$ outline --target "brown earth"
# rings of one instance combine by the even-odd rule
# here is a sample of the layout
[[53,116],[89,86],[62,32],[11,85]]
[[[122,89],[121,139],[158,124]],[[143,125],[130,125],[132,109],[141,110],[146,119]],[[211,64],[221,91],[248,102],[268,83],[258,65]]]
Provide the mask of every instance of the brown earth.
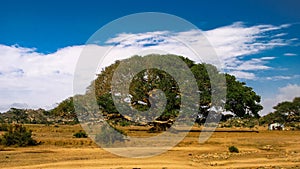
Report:
[[[270,168],[274,169],[289,168],[300,168],[300,131],[267,131],[266,128],[259,128],[259,133],[251,132],[225,132],[221,129],[223,132],[216,132],[203,144],[198,143],[199,132],[190,132],[184,140],[175,147],[160,155],[147,158],[130,158],[120,157],[104,150],[95,145],[89,138],[73,138],[73,134],[81,129],[79,125],[71,126],[66,125],[62,126],[28,125],[26,126],[33,130],[34,138],[44,143],[38,146],[22,148],[10,147],[0,147],[0,168],[11,169],[60,169],[58,168],[67,169],[75,168],[86,169],[94,169],[98,168],[109,169],[129,169],[138,168],[145,169],[149,168],[158,169],[171,169],[176,168],[180,169],[199,168],[211,168],[215,169],[232,168],[254,168],[265,169]],[[229,153],[228,147],[232,145],[236,146],[240,151],[240,153]],[[134,135],[146,135],[145,131],[132,131]],[[225,129],[227,130],[250,130],[248,129]]]

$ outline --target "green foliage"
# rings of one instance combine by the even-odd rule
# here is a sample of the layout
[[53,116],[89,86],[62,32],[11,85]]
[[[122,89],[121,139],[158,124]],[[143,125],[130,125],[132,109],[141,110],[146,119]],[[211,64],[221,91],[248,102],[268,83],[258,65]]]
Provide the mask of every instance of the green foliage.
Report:
[[25,127],[21,125],[16,124],[14,125],[10,125],[8,129],[8,132],[3,135],[0,139],[2,145],[9,146],[17,146],[21,147],[37,145],[39,144],[37,141],[32,138],[32,131],[28,131]]
[[[166,96],[167,100],[167,104],[164,111],[161,116],[158,117],[157,120],[167,120],[176,117],[180,108],[181,101],[181,97],[177,83],[168,73],[157,69],[149,69],[141,72],[134,76],[130,86],[129,92],[132,96],[130,104],[136,109],[141,111],[145,111],[149,109],[151,105],[149,99],[149,91],[156,89],[162,90]],[[247,87],[245,83],[237,81],[235,77],[230,75],[226,74],[227,85],[227,93],[226,110],[233,112],[236,116],[241,118],[252,117],[259,118],[258,112],[263,108],[259,103],[261,98],[253,91],[251,87]],[[211,104],[211,95],[215,92],[221,92],[226,86],[216,86],[217,91],[212,91],[210,82],[212,78],[218,79],[218,76],[224,76],[224,74],[218,72],[217,68],[215,66],[207,64],[197,64],[187,58],[180,57],[188,66],[193,74],[197,82],[200,96],[199,100],[200,108],[198,113],[206,117]],[[88,93],[96,93],[98,104],[104,113],[119,113],[114,105],[111,94],[111,83],[114,72],[120,63],[120,60],[115,63],[105,68],[98,76],[94,83],[89,88]],[[173,55],[162,55],[161,58],[167,58]],[[210,77],[208,72],[213,73],[215,77]],[[138,101],[144,101],[145,105],[139,103]],[[157,56],[155,55],[149,55],[144,57]],[[134,56],[133,58],[139,58],[139,56]],[[175,63],[173,67],[177,67]],[[178,72],[182,72],[179,69]]]
[[9,127],[10,126],[6,123],[1,123],[0,126],[0,131],[8,131]]
[[226,74],[227,86],[227,99],[226,104],[225,106],[226,110],[233,112],[236,116],[243,118],[252,117],[259,118],[259,116],[258,112],[263,108],[259,103],[261,98],[253,91],[251,87],[246,86],[245,82],[241,82],[237,81],[235,77],[231,75]]
[[52,115],[59,116],[63,117],[72,118],[76,117],[74,105],[73,100],[73,98],[71,97],[63,101],[56,107],[50,111],[51,116]]
[[72,135],[75,137],[78,138],[87,138],[88,136],[85,131],[80,130],[80,131]]
[[22,109],[12,108],[7,112],[8,115],[9,113],[11,117],[10,120],[12,120],[8,122],[13,123],[11,122],[20,123],[28,123],[27,118],[26,110]]
[[277,122],[282,124],[285,123],[287,127],[288,126],[290,126],[292,127],[296,125],[294,124],[300,122],[300,97],[297,97],[292,100],[294,101],[284,101],[280,103],[273,107],[275,110],[275,111],[264,116],[259,119],[260,125],[268,124]]
[[[263,108],[259,103],[261,98],[249,87],[243,82],[237,81],[235,77],[227,74],[225,74],[227,82],[227,86],[223,86],[216,84],[216,90],[212,91],[211,80],[213,78],[218,80],[219,77],[224,76],[224,74],[220,73],[215,66],[208,64],[197,64],[187,58],[179,57],[187,64],[194,76],[198,85],[199,93],[199,102],[200,108],[197,113],[206,118],[208,114],[208,110],[211,105],[211,95],[220,92],[227,87],[227,98],[225,107],[227,111],[233,112],[236,116],[241,118],[252,117],[259,118],[258,112]],[[163,113],[155,120],[167,120],[176,117],[179,112],[181,101],[181,94],[177,83],[172,76],[162,70],[154,69],[147,69],[135,75],[130,85],[129,92],[132,96],[129,104],[137,110],[144,112],[148,110],[151,106],[149,98],[150,98],[151,93],[148,92],[158,89],[163,91],[167,99],[167,103]],[[119,113],[114,104],[111,93],[111,83],[114,72],[120,63],[119,61],[107,67],[100,73],[95,81],[88,89],[88,93],[96,93],[97,102],[104,114],[117,114]],[[159,56],[163,59],[174,55],[150,55],[145,57]],[[132,57],[139,61],[139,56]],[[128,72],[125,71],[124,76],[128,76]],[[209,74],[214,74],[214,77],[210,77]],[[144,102],[146,104],[140,104],[140,101]],[[178,73],[184,72],[179,70]],[[174,67],[176,67],[176,63],[174,63]],[[221,101],[221,97],[218,101]]]
[[295,97],[292,102],[286,101],[280,103],[273,107],[275,110],[274,114],[275,113],[282,115],[284,117],[285,117],[286,122],[291,122],[300,121],[300,97]]
[[231,146],[228,148],[229,152],[234,153],[239,153],[239,152],[238,148],[234,146]]
[[285,123],[286,119],[286,116],[278,112],[272,112],[274,113],[270,113],[264,116],[259,119],[259,123],[260,125],[264,125],[273,123],[277,122],[280,123]]
[[[167,100],[167,103],[164,111],[160,117],[157,119],[162,120],[167,120],[167,119],[176,117],[177,111],[175,110],[179,110],[180,106],[180,101],[181,97],[179,93],[179,89],[177,84],[173,78],[165,72],[157,69],[149,69],[151,70],[146,70],[139,73],[133,78],[133,83],[131,83],[130,90],[130,94],[131,92],[133,96],[131,99],[131,103],[134,108],[140,111],[146,111],[150,108],[151,104],[150,105],[149,97],[151,96],[150,91],[154,91],[158,89],[162,90],[166,96]],[[147,105],[140,104],[139,105],[139,101],[143,101]],[[156,103],[155,107],[159,107],[158,104],[160,103]],[[147,79],[143,78],[147,75]],[[157,116],[154,113],[153,116]]]
[[114,113],[118,113],[118,112],[115,106],[114,107],[114,103],[112,97],[110,93],[106,93],[100,96],[99,97],[97,101],[98,101],[99,106],[103,108],[103,111],[104,109],[106,113],[110,114]]
[[[131,84],[129,89],[132,96],[130,105],[141,112],[146,111],[151,107],[149,98],[151,95],[150,91],[155,91],[153,90],[159,89],[163,91],[167,98],[167,103],[166,107],[164,111],[160,117],[159,116],[160,120],[167,119],[175,117],[178,112],[180,101],[180,97],[178,87],[175,81],[170,75],[163,71],[156,69],[151,69],[140,72],[134,76]],[[97,96],[97,100],[100,107],[104,114],[113,114],[111,113],[119,114],[115,106],[110,92],[111,88],[111,82],[113,74],[119,63],[118,60],[116,63],[104,69],[95,81],[95,92]],[[137,61],[141,61],[140,57],[136,56],[134,57]],[[152,115],[147,114],[147,116],[156,117],[156,115],[150,116]],[[142,101],[146,104],[141,104]],[[158,105],[155,106],[159,107]],[[147,76],[147,78],[144,77]]]
[[49,111],[49,115],[55,117],[60,117],[66,119],[71,120],[73,121],[65,122],[63,123],[67,124],[71,124],[69,125],[78,124],[79,122],[77,116],[75,112],[75,108],[74,104],[73,97],[69,97],[71,98],[66,99],[59,104],[58,106],[53,109]]

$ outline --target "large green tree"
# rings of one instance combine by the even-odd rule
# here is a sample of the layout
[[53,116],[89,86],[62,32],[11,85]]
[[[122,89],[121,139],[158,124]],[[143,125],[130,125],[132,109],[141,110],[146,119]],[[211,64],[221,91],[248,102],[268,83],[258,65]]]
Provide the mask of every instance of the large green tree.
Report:
[[[155,69],[147,69],[135,75],[130,86],[130,91],[131,96],[129,104],[136,109],[146,111],[150,106],[149,96],[152,94],[148,91],[159,89],[165,93],[167,100],[167,105],[162,115],[156,119],[165,120],[176,116],[180,107],[181,94],[179,90],[178,85],[174,79],[167,73],[161,70]],[[246,86],[245,82],[240,82],[233,76],[225,74],[227,82],[227,90],[226,110],[233,112],[236,116],[241,117],[253,116],[258,117],[258,112],[263,108],[259,103],[261,98],[253,91],[251,87]],[[226,87],[226,86],[219,86],[213,91],[210,82],[211,78],[218,78],[216,77],[210,77],[208,72],[212,72],[216,76],[224,76],[224,74],[220,73],[215,66],[207,64],[197,64],[187,58],[180,57],[187,65],[193,74],[197,82],[200,97],[199,100],[200,108],[197,113],[207,116],[212,101],[211,95],[218,92]],[[118,113],[113,101],[111,93],[111,83],[114,73],[121,61],[117,61],[116,63],[109,66],[102,70],[102,71],[97,78],[89,88],[87,93],[96,93],[97,101],[104,114],[114,114]],[[161,57],[165,57],[162,54]],[[140,57],[139,55],[134,57]]]

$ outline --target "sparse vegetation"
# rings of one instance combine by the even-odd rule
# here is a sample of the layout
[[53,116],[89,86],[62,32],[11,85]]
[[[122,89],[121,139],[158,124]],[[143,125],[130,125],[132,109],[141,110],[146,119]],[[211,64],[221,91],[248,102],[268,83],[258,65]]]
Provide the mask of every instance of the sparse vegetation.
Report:
[[[196,166],[190,168],[207,168],[207,164],[212,161],[221,165],[226,159],[226,163],[221,168],[228,168],[232,167],[239,168],[245,166],[245,162],[250,163],[252,168],[261,168],[261,166],[282,166],[284,161],[285,168],[295,168],[295,163],[299,156],[300,151],[298,131],[273,132],[265,131],[267,128],[259,127],[260,131],[257,135],[250,132],[241,133],[239,132],[215,132],[213,136],[205,144],[206,148],[199,151],[198,132],[192,132],[175,147],[175,151],[171,150],[160,155],[147,158],[145,162],[138,166],[133,166],[137,159],[119,157],[100,148],[96,145],[92,139],[86,138],[74,138],[73,134],[84,129],[79,125],[61,125],[57,128],[52,125],[48,126],[41,124],[25,124],[25,128],[32,130],[33,137],[37,140],[43,142],[43,146],[37,146],[26,148],[21,148],[9,147],[0,145],[0,162],[0,168],[14,167],[18,168],[23,167],[25,163],[30,168],[34,168],[38,165],[39,168],[46,168],[50,166],[53,168],[72,168],[78,161],[88,165],[76,167],[84,168],[96,164],[104,168],[110,168],[116,165],[116,160],[120,166],[127,168],[139,167],[144,168],[162,168],[163,166],[169,168],[186,168],[192,161]],[[121,127],[116,125],[130,136],[143,137],[153,136],[157,134],[148,133],[147,130],[130,130],[134,127]],[[228,148],[232,145],[239,149],[239,153],[230,153]],[[266,157],[267,153],[269,160],[264,160],[259,163],[253,163],[253,161],[258,161]],[[134,129],[144,129],[144,126],[139,126]],[[163,165],[160,163],[162,158],[166,161]],[[216,130],[224,131],[222,128]],[[230,131],[234,129],[227,129]],[[283,157],[282,152],[285,153]],[[118,141],[114,142],[119,144]]]

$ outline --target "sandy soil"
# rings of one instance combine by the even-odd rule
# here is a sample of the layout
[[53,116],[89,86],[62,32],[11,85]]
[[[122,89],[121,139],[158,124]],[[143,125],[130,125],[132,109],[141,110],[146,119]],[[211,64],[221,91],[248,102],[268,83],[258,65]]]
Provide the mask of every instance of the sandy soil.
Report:
[[[117,156],[98,147],[92,143],[90,139],[80,139],[72,138],[72,133],[79,128],[67,128],[49,129],[48,134],[39,127],[34,128],[35,137],[46,142],[42,145],[32,147],[20,148],[2,147],[0,150],[0,168],[11,169],[69,169],[73,168],[88,169],[102,168],[105,169],[131,169],[135,168],[148,169],[171,169],[176,168],[180,169],[199,168],[213,168],[217,169],[230,168],[256,168],[263,169],[272,168],[276,169],[287,168],[300,168],[300,131],[267,131],[261,128],[259,133],[219,132],[215,132],[209,140],[202,144],[198,143],[199,132],[190,133],[187,137],[175,147],[168,151],[157,156],[146,158],[127,158]],[[232,145],[238,147],[241,153],[229,153],[228,147]],[[54,133],[58,133],[56,137]]]

